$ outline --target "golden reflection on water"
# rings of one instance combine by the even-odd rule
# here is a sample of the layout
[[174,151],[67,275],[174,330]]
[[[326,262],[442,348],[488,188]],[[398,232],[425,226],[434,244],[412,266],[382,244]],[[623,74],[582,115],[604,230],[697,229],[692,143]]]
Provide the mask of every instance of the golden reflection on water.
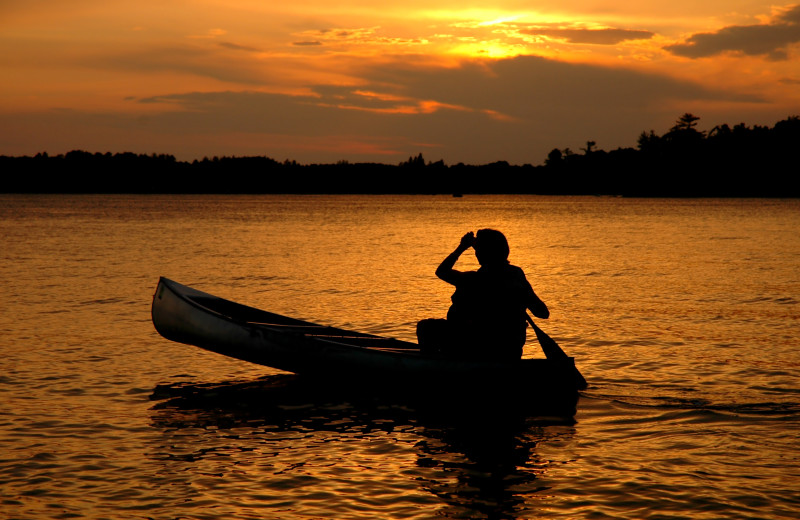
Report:
[[[799,365],[796,343],[800,212],[797,201],[722,201],[512,197],[144,197],[129,196],[1,197],[0,202],[0,276],[4,305],[0,318],[0,440],[6,447],[0,457],[0,512],[11,517],[207,518],[288,517],[410,518],[491,516],[511,518],[605,516],[640,518],[642,513],[703,518],[792,518],[797,508],[791,476],[797,474]],[[510,238],[512,262],[522,267],[553,315],[539,323],[577,362],[592,386],[579,401],[576,425],[528,420],[501,429],[497,421],[455,422],[441,413],[393,402],[334,399],[326,388],[301,400],[236,390],[277,372],[166,341],[154,332],[149,315],[150,300],[159,275],[254,306],[300,318],[413,340],[416,320],[445,315],[451,290],[432,273],[465,232],[484,227],[500,228]],[[159,384],[172,389],[222,385],[230,398],[184,400],[173,394],[150,400]],[[531,336],[525,355],[542,356]],[[468,253],[458,266],[475,268],[474,258]]]
[[443,502],[445,516],[461,516],[478,512],[513,516],[533,510],[524,497],[543,491],[541,480],[552,463],[535,455],[537,444],[555,436],[571,435],[574,409],[560,418],[553,414],[545,420],[518,413],[500,413],[494,408],[468,407],[455,411],[450,403],[434,404],[427,397],[378,398],[346,392],[324,392],[316,384],[289,376],[272,376],[255,383],[226,383],[211,385],[167,385],[156,390],[154,398],[164,400],[156,405],[153,420],[165,433],[153,455],[182,481],[188,480],[216,503],[233,487],[239,491],[239,514],[259,507],[284,508],[296,515],[360,516],[376,509],[391,517],[430,517],[429,512]]

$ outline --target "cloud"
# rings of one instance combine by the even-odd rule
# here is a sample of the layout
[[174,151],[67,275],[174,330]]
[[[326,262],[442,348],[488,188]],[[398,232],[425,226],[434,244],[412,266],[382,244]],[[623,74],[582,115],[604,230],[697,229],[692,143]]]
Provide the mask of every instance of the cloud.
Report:
[[630,70],[566,63],[538,57],[523,57],[487,61],[473,60],[456,67],[432,67],[427,56],[386,57],[381,64],[363,64],[352,73],[361,79],[357,86],[310,85],[303,96],[254,91],[174,92],[132,100],[129,105],[142,109],[101,115],[75,110],[26,116],[23,123],[5,125],[0,113],[0,141],[19,142],[21,135],[36,135],[37,149],[57,153],[74,149],[172,153],[184,160],[216,155],[264,155],[307,162],[364,161],[397,162],[422,151],[428,159],[481,164],[504,159],[514,164],[540,164],[553,147],[578,149],[591,139],[604,149],[635,145],[638,134],[662,123],[666,127],[689,105],[701,101],[751,104],[762,100],[755,96],[731,95],[689,82]]
[[237,50],[249,52],[260,52],[260,49],[253,47],[241,45],[229,42],[218,42],[218,46],[233,50]]
[[[215,79],[231,83],[257,85],[264,82],[264,73],[251,66],[249,61],[238,60],[231,55],[206,46],[170,46],[108,52],[104,52],[81,59],[80,64],[109,71],[127,71],[145,75],[159,72],[180,73]],[[219,41],[219,47],[240,51],[255,52],[257,49]]]
[[375,27],[353,28],[333,28],[321,30],[309,30],[294,34],[303,39],[292,44],[295,45],[349,44],[364,45],[415,45],[426,44],[428,40],[417,38],[406,38],[386,36],[382,35],[383,31],[381,27],[377,26]]
[[[301,96],[252,92],[231,92],[174,94],[144,98],[140,102],[177,104],[197,114],[229,106],[231,113],[238,113],[246,105],[273,115],[262,119],[267,126],[276,121],[275,113],[297,114],[302,121],[306,117],[317,121],[315,128],[323,127],[333,114],[345,121],[369,124],[369,112],[378,121],[392,116],[434,114],[445,115],[460,112],[483,122],[490,118],[502,121],[534,121],[560,113],[568,114],[622,110],[639,110],[671,100],[722,100],[748,102],[761,102],[758,96],[726,94],[684,81],[629,70],[560,62],[544,58],[527,56],[495,61],[471,61],[452,68],[422,66],[412,58],[406,56],[382,64],[365,66],[355,72],[363,80],[359,87],[326,85],[310,86],[313,94]],[[346,112],[363,112],[360,117]]]
[[487,62],[479,61],[468,62],[457,68],[416,67],[411,63],[404,65],[402,61],[376,66],[361,74],[375,84],[397,86],[398,91],[409,97],[439,100],[451,104],[479,109],[488,109],[518,117],[533,117],[556,108],[566,112],[629,107],[635,111],[668,100],[694,99],[756,102],[761,100],[756,96],[727,94],[689,82],[627,69],[568,63],[540,57],[521,56],[514,58]]
[[653,37],[655,33],[649,31],[639,30],[616,29],[612,28],[601,29],[567,28],[556,29],[548,28],[530,28],[520,30],[520,33],[524,34],[549,37],[566,40],[570,43],[608,45],[612,45],[620,43],[624,41],[633,40],[649,39]]
[[771,23],[743,26],[739,25],[726,27],[714,33],[701,33],[695,34],[688,38],[685,43],[675,44],[664,48],[674,54],[691,58],[698,58],[711,56],[727,52],[739,53],[752,56],[765,56],[771,60],[785,60],[789,59],[788,46],[800,42],[800,5],[795,5],[776,17]]
[[[421,99],[383,92],[376,90],[354,89],[350,87],[326,86],[319,86],[312,89],[320,96],[314,100],[320,106],[334,107],[345,110],[357,110],[382,114],[428,114],[443,110],[457,110],[471,112],[482,112],[472,108],[431,99]],[[495,117],[502,117],[502,115],[491,114]]]
[[[381,142],[383,153],[396,153],[397,161],[421,150],[430,150],[448,162],[486,163],[496,160],[539,164],[553,147],[576,149],[592,138],[602,147],[633,146],[640,131],[653,128],[653,119],[672,122],[680,107],[701,100],[751,103],[763,101],[757,96],[727,94],[689,82],[628,70],[565,63],[538,57],[524,57],[488,62],[474,61],[452,68],[421,66],[426,57],[404,57],[359,69],[362,84],[357,87],[339,86],[314,86],[312,94],[300,96],[254,92],[177,93],[140,100],[144,103],[163,103],[184,109],[150,116],[152,125],[169,134],[193,133],[262,135],[265,143],[262,153],[283,157],[295,153],[286,143],[291,135],[307,146],[293,156],[300,161],[387,160],[374,157],[343,157],[330,149],[313,151],[308,147],[309,139],[339,138],[344,135],[357,144]],[[277,152],[269,148],[277,135],[285,145]],[[242,154],[239,150],[213,153]]]

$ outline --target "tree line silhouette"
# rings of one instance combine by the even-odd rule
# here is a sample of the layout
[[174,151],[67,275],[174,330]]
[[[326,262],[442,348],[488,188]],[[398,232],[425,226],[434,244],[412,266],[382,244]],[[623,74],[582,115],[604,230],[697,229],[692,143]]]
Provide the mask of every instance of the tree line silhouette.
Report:
[[267,157],[216,157],[190,161],[178,161],[174,156],[164,154],[94,153],[78,150],[54,156],[45,153],[19,157],[0,156],[0,193],[368,193],[451,194],[481,193],[580,194],[659,197],[800,197],[800,117],[792,116],[772,126],[719,125],[706,132],[697,129],[698,117],[688,113],[680,117],[668,132],[658,136],[654,131],[642,132],[636,146],[608,151],[596,149],[596,141],[588,141],[578,154],[568,148],[552,150],[541,165],[511,165],[506,160],[480,165],[446,165],[443,161],[427,162],[421,153],[395,165],[371,163],[300,164],[292,160],[280,161]]

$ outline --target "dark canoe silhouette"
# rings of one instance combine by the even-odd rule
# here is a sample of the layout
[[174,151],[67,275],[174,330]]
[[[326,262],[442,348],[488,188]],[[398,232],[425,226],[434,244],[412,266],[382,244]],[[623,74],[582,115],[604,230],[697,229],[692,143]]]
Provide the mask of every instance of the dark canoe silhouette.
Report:
[[162,277],[154,294],[152,306],[152,321],[157,331],[166,339],[195,346],[224,355],[294,373],[347,383],[361,384],[367,381],[373,384],[422,387],[443,382],[469,388],[516,384],[526,390],[538,390],[554,396],[577,393],[573,357],[556,360],[542,359],[525,359],[513,362],[500,362],[441,358],[423,355],[415,343],[311,323],[260,310],[211,295]]

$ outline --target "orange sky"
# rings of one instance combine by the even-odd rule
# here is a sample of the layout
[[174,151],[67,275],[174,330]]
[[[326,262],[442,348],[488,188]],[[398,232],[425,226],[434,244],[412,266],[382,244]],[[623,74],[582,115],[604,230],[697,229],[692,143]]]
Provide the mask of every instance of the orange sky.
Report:
[[394,163],[421,152],[429,160],[472,163],[506,160],[515,164],[540,164],[552,147],[579,149],[590,139],[603,149],[634,145],[643,129],[664,133],[684,111],[700,116],[701,130],[722,123],[772,124],[791,115],[800,115],[800,5],[747,0],[674,0],[657,4],[630,0],[546,0],[538,2],[499,0],[491,4],[466,1],[406,0],[399,2],[300,0],[282,3],[259,0],[154,1],[120,2],[92,0],[2,0],[0,12],[0,154],[62,153],[73,150],[175,154],[181,160],[217,155],[263,155],[302,162],[371,161]]

